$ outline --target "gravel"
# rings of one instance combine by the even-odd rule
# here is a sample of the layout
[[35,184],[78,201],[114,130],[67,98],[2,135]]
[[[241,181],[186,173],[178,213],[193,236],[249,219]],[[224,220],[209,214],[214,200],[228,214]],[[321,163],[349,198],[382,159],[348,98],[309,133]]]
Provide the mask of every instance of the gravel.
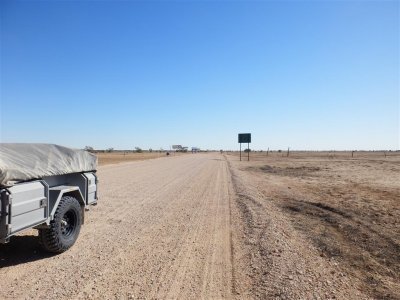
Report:
[[295,230],[282,212],[266,201],[253,186],[251,180],[223,155],[215,153],[164,157],[150,160],[103,166],[99,170],[99,204],[86,214],[84,225],[77,243],[68,251],[60,255],[50,256],[39,249],[32,229],[13,238],[9,244],[0,246],[0,275],[2,282],[0,299],[28,298],[33,299],[111,299],[200,299],[266,299],[342,299],[367,298],[357,288],[357,284],[342,274],[335,261],[322,258],[316,249]]

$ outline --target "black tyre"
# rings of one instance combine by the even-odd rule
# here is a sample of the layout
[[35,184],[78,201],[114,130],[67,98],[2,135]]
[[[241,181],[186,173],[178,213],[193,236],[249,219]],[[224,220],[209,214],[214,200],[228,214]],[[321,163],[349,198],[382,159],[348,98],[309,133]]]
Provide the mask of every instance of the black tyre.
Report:
[[74,244],[78,237],[82,222],[82,212],[80,204],[76,198],[69,196],[65,196],[61,198],[53,219],[50,223],[50,227],[46,229],[40,229],[39,232],[40,242],[43,248],[47,251],[55,253],[61,253],[69,249]]

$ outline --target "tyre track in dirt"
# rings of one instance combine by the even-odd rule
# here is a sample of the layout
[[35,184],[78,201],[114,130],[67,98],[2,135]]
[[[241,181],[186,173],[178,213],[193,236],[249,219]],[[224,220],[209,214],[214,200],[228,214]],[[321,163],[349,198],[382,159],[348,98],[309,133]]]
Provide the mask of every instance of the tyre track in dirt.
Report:
[[233,186],[236,194],[232,205],[232,211],[236,214],[235,219],[239,224],[234,232],[233,246],[236,250],[234,254],[235,268],[240,269],[243,275],[239,280],[235,280],[235,290],[241,294],[239,298],[264,299],[371,299],[360,288],[360,281],[345,277],[337,262],[333,260],[327,260],[319,255],[319,251],[303,235],[294,228],[289,218],[274,201],[275,194],[271,193],[270,188],[274,189],[274,185],[267,182],[263,184],[264,189],[260,189],[256,178],[248,170],[247,166],[227,155],[228,164],[231,170]]
[[[138,209],[146,211],[153,209],[157,216],[153,216],[148,220],[141,216],[135,215],[137,212],[127,207],[121,208],[122,218],[120,213],[115,214],[115,217],[122,220],[127,219],[131,219],[133,215],[137,218],[131,226],[138,228],[136,232],[132,232],[129,228],[121,229],[125,232],[119,232],[124,238],[117,243],[120,247],[117,252],[107,264],[102,273],[106,273],[115,272],[112,267],[120,260],[124,260],[125,268],[120,270],[114,276],[123,277],[130,265],[129,255],[124,252],[125,248],[133,247],[136,242],[144,243],[144,241],[136,238],[142,236],[151,237],[151,240],[146,240],[145,244],[152,245],[159,237],[152,234],[155,230],[165,226],[166,222],[165,220],[173,217],[174,211],[169,209],[176,204],[177,194],[181,194],[183,198],[187,196],[187,191],[183,193],[184,186],[195,177],[196,172],[183,178],[179,178],[166,179],[166,183],[161,185],[157,190],[153,191],[141,200],[138,204]],[[84,291],[78,295],[86,297],[90,294],[90,289],[95,286],[96,282],[92,280],[86,286]],[[158,209],[155,202],[161,197],[173,200],[163,203],[162,210]],[[138,251],[140,257],[145,260],[148,252],[146,251]],[[158,278],[158,273],[153,273],[150,280],[154,281]],[[198,171],[190,163],[186,168],[193,168],[194,171]],[[135,291],[135,293],[130,293],[142,295],[143,291]],[[150,221],[147,226],[139,226],[139,224],[143,224]],[[131,238],[136,241],[131,243]],[[185,234],[175,237],[179,238]],[[149,178],[144,178],[144,180],[149,180]],[[176,190],[177,186],[181,187]],[[147,295],[147,290],[144,291]],[[179,223],[179,220],[175,220]]]

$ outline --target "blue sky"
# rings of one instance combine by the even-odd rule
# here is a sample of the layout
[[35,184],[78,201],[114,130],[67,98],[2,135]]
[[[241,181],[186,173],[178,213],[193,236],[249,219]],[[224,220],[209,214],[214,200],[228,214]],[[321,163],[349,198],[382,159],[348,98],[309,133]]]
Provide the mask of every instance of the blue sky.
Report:
[[43,142],[75,147],[90,145],[96,148],[132,149],[137,146],[144,148],[167,149],[174,143],[206,149],[238,149],[237,133],[252,132],[252,149],[311,149],[315,150],[346,149],[400,149],[399,100],[399,1],[234,1],[145,1],[1,1],[1,64],[0,141],[5,142]]

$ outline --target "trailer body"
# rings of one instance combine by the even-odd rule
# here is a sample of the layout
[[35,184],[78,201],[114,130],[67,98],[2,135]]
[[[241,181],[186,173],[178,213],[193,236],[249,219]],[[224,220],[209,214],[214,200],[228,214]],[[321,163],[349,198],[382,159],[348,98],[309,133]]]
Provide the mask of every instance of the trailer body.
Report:
[[45,177],[39,180],[18,183],[10,187],[0,188],[0,243],[4,243],[8,242],[11,236],[23,230],[31,228],[41,229],[48,227],[53,219],[59,203],[63,196],[69,196],[74,198],[80,203],[82,214],[82,219],[84,222],[84,213],[91,205],[97,205],[97,184],[98,180],[95,172],[85,172],[81,173],[77,173]]
[[70,248],[75,242],[79,234],[81,226],[84,222],[85,212],[91,205],[97,205],[97,188],[98,180],[96,175],[97,163],[97,157],[93,154],[83,150],[77,150],[50,144],[0,144],[0,243],[7,243],[13,235],[30,228],[38,229],[41,244],[47,250],[58,253],[62,252]]

